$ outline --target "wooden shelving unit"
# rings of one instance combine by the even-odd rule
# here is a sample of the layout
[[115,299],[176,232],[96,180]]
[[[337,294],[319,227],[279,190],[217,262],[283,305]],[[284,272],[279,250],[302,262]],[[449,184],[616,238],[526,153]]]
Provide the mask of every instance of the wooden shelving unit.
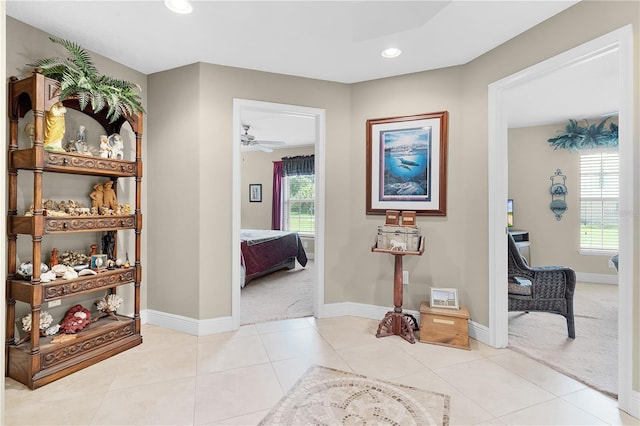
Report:
[[[9,122],[7,244],[8,268],[6,299],[7,311],[5,375],[34,389],[108,358],[142,343],[140,316],[140,289],[142,277],[141,253],[142,214],[141,209],[142,165],[142,113],[121,118],[110,124],[105,110],[98,113],[81,109],[77,100],[70,99],[63,101],[64,106],[82,112],[99,123],[107,134],[119,133],[123,123],[129,123],[136,137],[135,160],[129,161],[73,153],[48,151],[43,148],[45,112],[58,102],[58,82],[35,72],[32,76],[20,80],[14,77],[9,81],[8,98]],[[135,252],[131,267],[104,271],[97,274],[68,280],[59,279],[45,283],[40,281],[40,269],[34,266],[32,278],[26,279],[17,274],[17,236],[21,234],[31,236],[32,265],[39,265],[43,259],[41,245],[47,235],[106,231],[122,231],[135,232]],[[32,324],[39,324],[41,310],[44,303],[106,290],[114,293],[118,286],[133,284],[133,316],[107,317],[78,332],[73,339],[54,343],[52,337],[41,337],[37,326],[32,328],[28,341],[18,344],[14,329],[17,301],[30,304]],[[116,184],[118,178],[135,178],[135,197],[133,214],[113,216],[47,216],[43,207],[42,188],[46,173],[46,179],[55,179],[55,174],[72,174],[110,178]],[[33,216],[19,216],[17,210],[19,169],[33,173]],[[25,149],[18,149],[18,124],[28,111],[33,111],[34,123],[34,137],[32,146]]]

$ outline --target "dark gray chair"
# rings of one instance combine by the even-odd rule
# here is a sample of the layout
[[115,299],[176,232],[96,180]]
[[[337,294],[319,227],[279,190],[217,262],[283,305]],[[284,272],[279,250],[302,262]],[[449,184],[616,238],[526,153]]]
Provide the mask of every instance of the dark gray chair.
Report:
[[575,331],[573,302],[576,280],[575,272],[571,268],[560,266],[529,267],[522,257],[512,236],[508,234],[508,311],[522,311],[526,312],[533,311],[548,312],[563,315],[566,319],[569,338],[575,338]]

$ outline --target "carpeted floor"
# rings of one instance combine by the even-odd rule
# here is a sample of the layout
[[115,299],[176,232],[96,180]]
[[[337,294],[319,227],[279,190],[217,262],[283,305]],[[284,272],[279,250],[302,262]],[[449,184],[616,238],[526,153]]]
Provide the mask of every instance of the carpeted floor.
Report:
[[241,325],[251,324],[269,321],[304,317],[313,315],[314,262],[310,259],[304,268],[296,262],[296,268],[291,270],[284,269],[250,281],[241,291]]
[[402,385],[386,382],[360,375],[330,368],[313,365],[260,423],[260,425],[359,425],[374,424],[397,425],[449,425],[449,396]]
[[618,289],[616,285],[587,283],[578,282],[575,289],[574,303],[576,338],[571,340],[567,335],[566,320],[560,315],[537,312],[524,313],[516,312],[509,312],[509,347],[541,362],[587,385],[613,397],[617,397],[618,385],[618,367],[617,363],[618,343]]

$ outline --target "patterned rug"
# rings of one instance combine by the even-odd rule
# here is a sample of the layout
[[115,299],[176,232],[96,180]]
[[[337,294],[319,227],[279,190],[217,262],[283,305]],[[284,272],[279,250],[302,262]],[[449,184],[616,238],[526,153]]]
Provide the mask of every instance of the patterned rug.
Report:
[[449,425],[449,396],[391,383],[339,370],[314,365],[306,372],[291,389],[258,425],[396,425],[400,426],[413,425]]

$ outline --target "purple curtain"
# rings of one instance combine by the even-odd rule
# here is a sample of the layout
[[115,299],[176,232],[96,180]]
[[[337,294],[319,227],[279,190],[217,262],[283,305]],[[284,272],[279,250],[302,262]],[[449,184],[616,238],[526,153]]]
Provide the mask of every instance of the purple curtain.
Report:
[[282,161],[273,161],[273,185],[272,214],[272,230],[281,230],[281,226],[282,192],[282,180],[283,174]]

